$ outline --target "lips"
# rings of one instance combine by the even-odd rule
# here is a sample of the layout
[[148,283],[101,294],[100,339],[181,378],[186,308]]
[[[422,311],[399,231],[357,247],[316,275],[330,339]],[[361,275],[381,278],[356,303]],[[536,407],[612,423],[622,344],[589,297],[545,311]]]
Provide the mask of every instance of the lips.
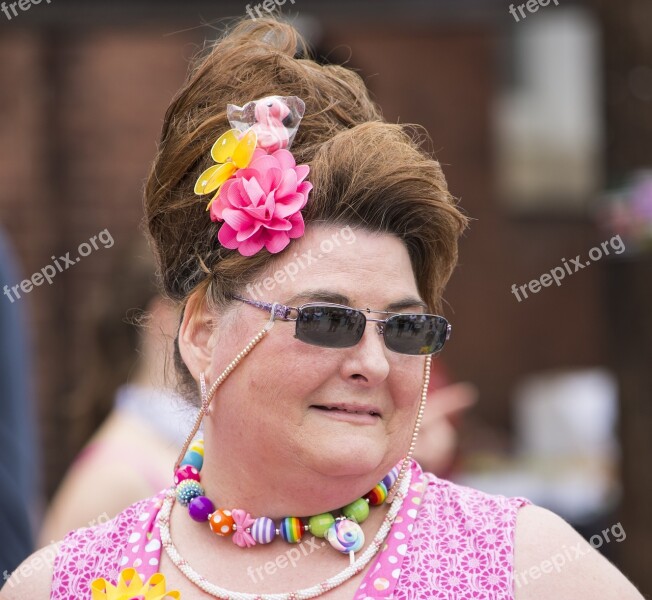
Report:
[[374,417],[382,417],[381,411],[377,407],[370,405],[358,405],[347,403],[328,403],[330,404],[318,405],[312,405],[312,407],[325,411],[330,411],[336,413],[343,413],[363,415],[368,415]]

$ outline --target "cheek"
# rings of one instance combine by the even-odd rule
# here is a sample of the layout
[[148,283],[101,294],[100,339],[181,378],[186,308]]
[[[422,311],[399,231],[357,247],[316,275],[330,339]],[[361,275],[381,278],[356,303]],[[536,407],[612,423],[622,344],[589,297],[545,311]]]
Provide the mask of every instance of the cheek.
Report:
[[291,414],[294,409],[302,414],[307,404],[317,391],[337,370],[337,356],[327,353],[321,348],[307,345],[297,340],[279,336],[276,340],[263,340],[260,344],[268,343],[264,351],[254,356],[255,348],[249,358],[253,360],[242,373],[243,393],[249,398],[255,399],[254,404],[260,408],[262,402],[265,408],[272,409],[272,414],[260,415],[263,420],[272,419],[278,414],[293,420]]
[[421,399],[421,395],[424,378],[424,365],[422,361],[409,356],[407,357],[400,357],[398,362],[391,366],[390,378],[391,380],[390,387],[396,410],[410,410],[418,405]]

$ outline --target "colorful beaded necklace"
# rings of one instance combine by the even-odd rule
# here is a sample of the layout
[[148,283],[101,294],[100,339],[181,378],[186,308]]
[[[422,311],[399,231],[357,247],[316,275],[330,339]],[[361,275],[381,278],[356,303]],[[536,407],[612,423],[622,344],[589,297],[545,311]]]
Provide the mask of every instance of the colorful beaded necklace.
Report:
[[211,530],[216,534],[223,537],[230,537],[234,544],[246,548],[259,544],[270,544],[278,534],[288,543],[298,543],[307,531],[320,538],[325,538],[333,548],[350,556],[351,565],[355,561],[354,554],[364,546],[365,540],[364,533],[359,524],[366,520],[369,515],[369,506],[379,506],[386,500],[388,493],[397,480],[400,469],[396,466],[368,493],[340,509],[337,517],[329,512],[309,517],[307,521],[300,518],[291,516],[283,518],[278,525],[271,518],[264,516],[254,518],[247,512],[241,509],[216,509],[214,503],[207,497],[200,483],[201,479],[200,472],[203,465],[204,449],[203,440],[199,439],[191,444],[174,476],[175,487],[174,491],[177,501],[188,509],[190,517],[197,522],[208,522]]

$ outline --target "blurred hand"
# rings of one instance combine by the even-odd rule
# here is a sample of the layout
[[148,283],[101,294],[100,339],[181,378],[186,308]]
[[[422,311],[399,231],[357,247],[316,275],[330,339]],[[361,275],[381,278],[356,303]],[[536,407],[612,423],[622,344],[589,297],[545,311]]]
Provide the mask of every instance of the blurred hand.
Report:
[[451,421],[452,416],[473,406],[477,400],[478,391],[475,385],[467,382],[459,382],[433,391],[429,391],[423,419],[415,450],[414,457],[420,464],[424,470],[439,475],[446,473],[452,463],[457,446],[457,432]]

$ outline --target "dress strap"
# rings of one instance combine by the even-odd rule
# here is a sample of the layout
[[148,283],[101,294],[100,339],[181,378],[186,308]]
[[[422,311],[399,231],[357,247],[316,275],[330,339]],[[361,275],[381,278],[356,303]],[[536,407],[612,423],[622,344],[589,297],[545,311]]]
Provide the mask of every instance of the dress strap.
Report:
[[148,503],[140,514],[129,536],[119,559],[119,571],[132,567],[138,572],[142,580],[146,581],[159,570],[162,549],[160,529],[158,525],[157,517],[163,503],[167,490],[163,490]]
[[419,506],[427,486],[423,471],[418,463],[413,460],[411,465],[412,477],[408,492],[391,528],[384,545],[379,554],[371,565],[355,595],[353,600],[364,600],[368,598],[392,598],[397,584],[403,563],[407,552],[408,542],[412,533]]

